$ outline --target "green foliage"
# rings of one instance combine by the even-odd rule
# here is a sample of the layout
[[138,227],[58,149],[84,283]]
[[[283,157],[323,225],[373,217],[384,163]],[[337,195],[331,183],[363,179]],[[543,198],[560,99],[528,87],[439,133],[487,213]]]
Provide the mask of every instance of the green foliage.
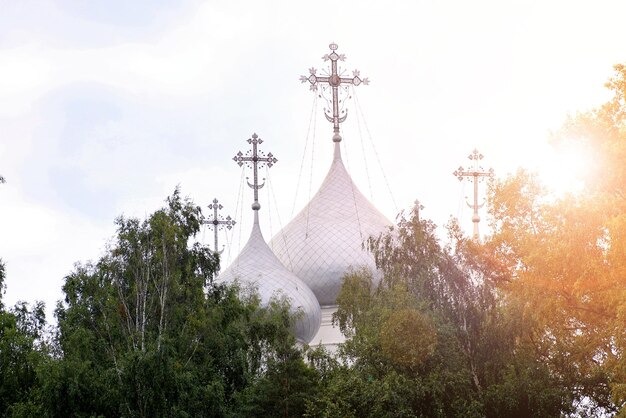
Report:
[[237,412],[238,416],[255,417],[302,417],[306,409],[307,401],[311,401],[316,396],[318,388],[318,375],[314,369],[305,364],[300,351],[292,346],[284,346],[273,356],[267,360],[266,366],[267,370],[250,386],[239,394]]
[[36,416],[40,408],[32,403],[37,385],[37,369],[47,359],[47,346],[44,340],[45,322],[44,305],[40,301],[31,309],[26,303],[20,302],[13,308],[7,311],[0,308],[0,416]]
[[[65,297],[56,310],[58,325],[50,345],[46,340],[42,305],[37,305],[31,310],[23,303],[9,312],[0,311],[0,416],[150,417],[302,416],[307,402],[316,392],[317,373],[306,364],[290,330],[293,320],[285,300],[275,300],[263,308],[255,294],[242,299],[237,288],[211,283],[218,264],[217,254],[192,240],[203,222],[202,212],[176,190],[163,209],[157,211],[144,221],[121,217],[116,220],[118,230],[115,240],[96,263],[77,264],[63,286]],[[4,269],[0,263],[0,286],[4,278]]]
[[397,231],[369,242],[384,276],[378,286],[368,271],[359,271],[346,275],[338,300],[339,308],[334,319],[350,338],[340,349],[340,362],[333,362],[317,352],[311,361],[321,375],[320,394],[309,406],[308,416],[324,417],[339,416],[370,417],[530,417],[559,416],[571,409],[571,388],[543,365],[542,359],[523,341],[530,325],[524,323],[520,309],[509,303],[497,286],[502,280],[502,273],[493,271],[483,248],[464,237],[455,223],[449,225],[450,245],[442,249],[435,237],[433,223],[419,219],[417,209],[407,218],[401,216]]
[[396,311],[392,313],[382,326],[380,334],[382,353],[395,364],[411,369],[415,369],[434,353],[437,341],[437,333],[433,322],[429,316],[425,315],[416,309],[405,308]]
[[524,316],[535,327],[526,335],[545,363],[571,387],[578,404],[581,399],[607,412],[626,408],[626,264],[626,103],[626,66],[617,64],[615,75],[606,85],[614,95],[607,103],[595,109],[570,117],[552,139],[562,148],[573,146],[584,149],[590,157],[590,166],[585,174],[584,192],[549,200],[535,176],[523,171],[495,184],[491,194],[491,213],[494,232],[485,244],[501,274],[509,282],[505,287],[510,299],[519,306]]

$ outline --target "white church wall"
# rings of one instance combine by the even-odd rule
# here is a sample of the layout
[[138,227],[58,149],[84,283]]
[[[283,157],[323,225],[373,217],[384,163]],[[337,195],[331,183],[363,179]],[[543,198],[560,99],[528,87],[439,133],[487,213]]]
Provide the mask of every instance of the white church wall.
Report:
[[321,324],[319,330],[310,343],[310,347],[314,348],[321,345],[328,350],[331,354],[335,354],[339,347],[339,345],[346,341],[346,337],[341,332],[338,326],[332,324],[332,320],[333,314],[337,311],[338,307],[335,305],[331,306],[321,306]]

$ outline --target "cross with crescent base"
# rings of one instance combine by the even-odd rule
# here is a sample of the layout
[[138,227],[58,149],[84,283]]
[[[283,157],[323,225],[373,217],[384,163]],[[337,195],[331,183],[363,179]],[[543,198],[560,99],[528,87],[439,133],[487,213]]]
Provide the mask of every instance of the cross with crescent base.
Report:
[[218,215],[218,210],[221,210],[223,207],[215,197],[212,203],[208,205],[208,208],[213,210],[213,219],[206,219],[206,224],[213,227],[214,231],[214,251],[220,255],[224,250],[218,251],[218,230],[221,230],[224,226],[229,230],[237,223],[228,215],[224,220],[221,215]]
[[258,145],[262,144],[263,140],[254,133],[251,138],[246,141],[252,145],[252,151],[248,150],[245,156],[240,150],[233,159],[241,167],[244,163],[249,167],[253,167],[253,183],[250,183],[248,176],[246,179],[249,187],[251,187],[254,191],[254,202],[252,206],[253,210],[260,210],[260,205],[258,202],[258,190],[262,188],[266,183],[259,184],[258,179],[258,166],[265,164],[270,168],[278,160],[269,152],[266,157],[262,152],[258,150]]
[[331,53],[323,56],[324,61],[331,61],[330,73],[326,76],[319,76],[315,73],[318,71],[314,68],[309,68],[310,76],[300,76],[300,81],[303,83],[308,81],[310,84],[310,90],[317,91],[319,83],[326,83],[332,88],[332,117],[327,110],[324,114],[328,121],[333,123],[333,142],[341,142],[341,137],[339,133],[339,124],[345,121],[347,115],[347,111],[339,111],[339,87],[343,85],[352,85],[357,86],[361,84],[368,85],[369,81],[368,78],[360,78],[360,74],[358,70],[353,70],[353,77],[341,77],[338,71],[338,61],[345,61],[345,54],[337,54],[336,52],[338,45],[332,42],[329,46]]
[[474,194],[473,205],[467,203],[470,208],[473,208],[473,212],[472,221],[474,225],[473,232],[473,238],[477,243],[479,240],[479,229],[478,224],[480,221],[480,217],[477,210],[484,206],[484,202],[479,205],[478,202],[478,182],[486,177],[493,178],[494,174],[493,168],[491,168],[487,171],[481,171],[484,169],[478,166],[478,161],[483,159],[483,155],[479,153],[477,149],[474,149],[472,153],[467,157],[474,162],[474,167],[466,170],[461,166],[453,172],[453,175],[461,181],[466,177],[473,178]]

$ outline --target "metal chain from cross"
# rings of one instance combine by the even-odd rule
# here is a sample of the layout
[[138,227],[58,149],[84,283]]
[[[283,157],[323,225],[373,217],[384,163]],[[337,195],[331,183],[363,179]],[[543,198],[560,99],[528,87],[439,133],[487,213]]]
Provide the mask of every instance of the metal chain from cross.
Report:
[[342,77],[338,65],[338,61],[345,61],[345,55],[335,53],[339,46],[333,42],[329,46],[331,53],[323,56],[324,61],[331,60],[331,65],[330,72],[325,76],[319,76],[316,74],[317,70],[313,67],[309,69],[310,76],[300,76],[301,83],[310,82],[310,90],[317,91],[319,84],[324,83],[328,85],[332,90],[332,113],[326,108],[324,114],[328,121],[333,123],[333,142],[340,142],[342,138],[339,133],[339,124],[345,121],[347,117],[347,110],[339,110],[339,87],[351,85],[356,86],[362,84],[369,85],[369,78],[360,78],[360,73],[357,69],[353,71],[353,77]]
[[218,210],[224,209],[215,197],[213,201],[209,206],[208,204],[208,208],[213,210],[213,219],[206,218],[206,224],[213,227],[214,233],[214,251],[219,254],[223,253],[223,248],[220,252],[218,249],[218,230],[221,230],[225,227],[230,230],[236,223],[229,215],[225,219],[220,215],[218,214]]
[[479,227],[480,217],[478,214],[478,210],[484,206],[484,202],[479,205],[478,202],[478,183],[486,178],[494,178],[494,172],[493,167],[486,171],[480,166],[478,165],[478,161],[482,160],[484,156],[475,148],[468,157],[473,163],[473,167],[469,168],[466,170],[461,166],[453,172],[453,175],[461,181],[465,178],[472,178],[474,189],[473,204],[467,203],[468,206],[473,209],[472,221],[474,225],[473,230],[473,238],[477,243],[479,240]]
[[253,133],[252,137],[247,140],[248,144],[252,144],[252,150],[248,150],[245,155],[240,150],[233,159],[240,167],[244,164],[253,169],[253,183],[250,183],[248,176],[246,179],[249,187],[251,187],[254,191],[254,202],[252,206],[252,210],[260,210],[260,205],[258,202],[258,190],[262,188],[265,184],[265,178],[263,178],[263,183],[259,185],[258,176],[258,168],[260,164],[261,168],[265,163],[268,167],[272,167],[277,161],[271,152],[266,155],[258,149],[258,145],[262,144],[263,140]]

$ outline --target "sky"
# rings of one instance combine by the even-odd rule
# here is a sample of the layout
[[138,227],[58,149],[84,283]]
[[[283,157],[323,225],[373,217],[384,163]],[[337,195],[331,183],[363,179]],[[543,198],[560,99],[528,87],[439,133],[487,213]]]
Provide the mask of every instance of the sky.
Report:
[[[160,207],[177,186],[204,209],[216,197],[224,205],[223,216],[231,215],[238,223],[229,234],[220,236],[225,266],[238,254],[250,232],[252,192],[245,184],[246,175],[231,159],[238,152],[248,150],[246,141],[255,131],[264,141],[260,149],[275,154],[278,163],[261,174],[268,182],[260,192],[262,230],[268,240],[301,209],[318,188],[331,162],[332,128],[322,115],[323,103],[298,79],[313,67],[322,72],[329,43],[336,42],[347,58],[340,65],[348,76],[357,68],[371,84],[358,86],[346,102],[348,117],[342,128],[344,161],[361,191],[391,220],[418,200],[424,205],[423,215],[436,223],[443,238],[449,217],[458,217],[467,233],[471,234],[471,212],[464,200],[471,197],[471,185],[455,178],[451,172],[470,163],[467,157],[475,147],[484,155],[483,168],[492,167],[500,179],[522,167],[538,171],[555,189],[568,189],[584,171],[582,154],[550,146],[549,135],[562,125],[567,116],[600,105],[611,96],[604,86],[615,64],[625,62],[626,4],[620,0],[577,1],[449,0],[395,1],[176,1],[0,1],[0,173],[8,182],[0,186],[0,255],[7,267],[5,302],[44,300],[50,314],[61,297],[64,278],[76,264],[98,259],[115,233],[114,219],[120,215],[144,218]],[[205,228],[196,239],[212,246],[212,231]]]

